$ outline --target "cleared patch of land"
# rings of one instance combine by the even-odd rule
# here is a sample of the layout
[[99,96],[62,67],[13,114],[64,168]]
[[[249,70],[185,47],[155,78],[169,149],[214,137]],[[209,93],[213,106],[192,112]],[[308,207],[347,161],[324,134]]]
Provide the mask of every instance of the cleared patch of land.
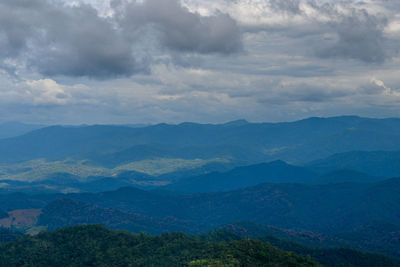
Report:
[[12,227],[27,227],[35,225],[37,222],[38,217],[41,213],[41,209],[23,209],[19,210],[15,210],[8,212],[9,216],[8,218],[4,218],[0,220],[0,226],[8,228]]
[[136,171],[156,176],[172,172],[179,170],[192,169],[201,167],[208,163],[216,162],[219,163],[226,163],[230,162],[226,159],[219,158],[209,159],[191,159],[191,160],[175,158],[160,158],[156,159],[146,160],[137,161],[122,165],[115,168],[114,170],[119,171],[124,171],[129,170]]
[[44,159],[39,159],[10,164],[0,164],[0,180],[14,180],[30,182],[34,181],[38,181],[51,178],[51,174],[66,173],[79,177],[83,180],[90,176],[96,176],[113,177],[124,171],[136,171],[155,176],[180,170],[187,170],[201,167],[209,163],[229,163],[227,159],[220,158],[204,159],[191,159],[169,158],[156,158],[154,159],[135,161],[118,166],[112,169],[104,167],[91,165],[85,160],[78,161],[69,159],[61,161],[48,161]]

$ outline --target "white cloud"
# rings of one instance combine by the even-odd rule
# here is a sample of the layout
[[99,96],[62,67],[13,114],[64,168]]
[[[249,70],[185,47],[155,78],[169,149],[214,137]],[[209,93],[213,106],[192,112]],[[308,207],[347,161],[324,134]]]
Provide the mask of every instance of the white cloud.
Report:
[[27,81],[26,84],[28,87],[27,94],[32,96],[34,104],[56,104],[60,105],[67,104],[71,96],[61,85],[57,84],[54,80],[48,79],[42,79],[35,81]]

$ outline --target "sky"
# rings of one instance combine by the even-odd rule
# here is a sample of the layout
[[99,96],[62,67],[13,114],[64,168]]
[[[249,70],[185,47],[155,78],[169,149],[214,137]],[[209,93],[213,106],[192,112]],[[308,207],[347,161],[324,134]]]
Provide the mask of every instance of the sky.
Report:
[[357,115],[367,117],[400,117],[400,3],[395,0],[135,0],[0,0],[0,122],[11,121],[46,124],[75,124],[178,123],[186,121],[205,123],[219,123],[243,118],[253,122],[270,121],[290,121],[315,116]]

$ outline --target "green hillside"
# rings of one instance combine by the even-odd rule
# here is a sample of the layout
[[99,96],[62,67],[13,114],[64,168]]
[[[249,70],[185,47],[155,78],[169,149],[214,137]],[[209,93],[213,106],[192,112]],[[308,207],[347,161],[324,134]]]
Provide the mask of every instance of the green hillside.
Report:
[[89,225],[64,228],[53,232],[43,232],[33,237],[27,236],[16,241],[0,245],[0,266],[113,266],[289,266],[319,266],[315,262],[308,258],[284,251],[257,240],[242,240],[226,242],[206,241],[180,233],[163,234],[159,236],[152,236],[143,234],[137,235],[124,232],[111,231],[104,227],[96,225]]

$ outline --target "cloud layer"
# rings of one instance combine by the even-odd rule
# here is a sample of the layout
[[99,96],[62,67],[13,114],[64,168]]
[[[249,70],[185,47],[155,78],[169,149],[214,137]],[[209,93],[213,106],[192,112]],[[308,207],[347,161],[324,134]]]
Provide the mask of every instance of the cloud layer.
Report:
[[15,69],[22,67],[28,68],[50,77],[59,75],[70,76],[84,76],[98,78],[111,78],[119,76],[130,76],[136,73],[149,71],[149,66],[157,54],[151,51],[151,46],[160,46],[167,49],[195,53],[215,53],[230,54],[241,50],[241,42],[239,30],[235,22],[229,15],[221,13],[206,17],[191,12],[176,0],[150,0],[143,3],[117,1],[113,1],[113,15],[108,17],[100,16],[97,10],[89,4],[69,5],[48,0],[5,0],[0,3],[0,42],[1,46],[0,59],[4,68]]
[[144,123],[194,121],[215,122],[244,118],[257,121],[293,120],[310,116],[326,116],[348,114],[378,117],[400,116],[400,77],[398,72],[400,32],[400,6],[393,1],[379,0],[354,0],[344,1],[322,0],[82,0],[5,0],[0,2],[0,115],[0,121],[11,120],[51,123],[121,123],[140,122]]

